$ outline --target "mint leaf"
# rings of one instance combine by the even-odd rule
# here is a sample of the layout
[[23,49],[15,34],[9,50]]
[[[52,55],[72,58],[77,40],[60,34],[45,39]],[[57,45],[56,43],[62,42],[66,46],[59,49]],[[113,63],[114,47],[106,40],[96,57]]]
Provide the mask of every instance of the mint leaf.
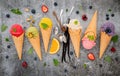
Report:
[[9,40],[9,38],[5,38],[5,41],[8,42]]
[[45,61],[43,65],[45,67],[47,65]]
[[47,29],[49,26],[45,23],[41,23],[43,29]]
[[116,35],[112,37],[111,41],[115,42],[113,43],[118,42],[118,40],[119,36],[117,35]]
[[106,61],[110,63],[112,61],[110,56],[107,56],[103,59]]
[[59,65],[59,61],[57,59],[53,59],[54,66],[58,66]]
[[3,32],[9,27],[4,24],[2,24],[1,28],[1,32]]
[[33,52],[33,48],[32,47],[28,50],[28,54],[31,55]]
[[21,15],[23,13],[18,9],[11,9],[11,12],[18,15]]
[[85,64],[83,66],[86,70],[87,65]]

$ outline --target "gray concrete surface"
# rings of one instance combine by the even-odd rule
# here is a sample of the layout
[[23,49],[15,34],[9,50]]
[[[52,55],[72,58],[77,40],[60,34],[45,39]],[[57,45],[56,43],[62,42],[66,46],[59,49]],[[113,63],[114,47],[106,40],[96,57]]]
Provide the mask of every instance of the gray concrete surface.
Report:
[[[0,0],[0,26],[5,23],[8,27],[7,29],[4,33],[0,31],[0,76],[120,76],[120,37],[118,42],[117,43],[113,43],[111,42],[102,59],[98,59],[99,48],[100,28],[103,23],[107,22],[106,18],[106,14],[108,13],[110,19],[107,21],[114,23],[116,30],[116,34],[120,36],[120,30],[119,32],[120,26],[120,0],[5,0]],[[50,17],[53,21],[53,28],[58,25],[57,24],[55,19],[52,14],[52,12],[54,9],[57,13],[58,16],[60,14],[60,10],[63,9],[64,10],[63,14],[62,23],[66,23],[66,17],[67,19],[69,13],[72,6],[76,6],[72,13],[70,17],[71,19],[75,18],[79,19],[82,26],[83,26],[82,37],[86,28],[90,21],[95,10],[98,10],[98,23],[97,30],[98,34],[96,42],[98,44],[93,49],[88,51],[86,50],[81,46],[81,55],[79,59],[75,58],[74,54],[70,56],[72,57],[71,61],[68,61],[68,63],[61,63],[62,47],[58,53],[54,55],[50,55],[49,53],[45,53],[44,50],[42,40],[41,38],[41,45],[42,49],[43,59],[42,61],[39,61],[39,59],[35,60],[33,59],[37,56],[35,52],[32,52],[34,53],[30,55],[29,56],[27,52],[31,46],[28,41],[26,37],[25,38],[23,50],[23,55],[22,60],[18,60],[18,58],[16,50],[11,37],[9,33],[9,30],[12,24],[17,23],[21,24],[24,27],[29,27],[29,23],[25,21],[27,17],[33,13],[29,12],[25,13],[24,8],[29,7],[31,10],[32,8],[36,9],[36,13],[37,14],[33,15],[36,21],[34,26],[36,26],[39,30],[38,24],[39,20],[43,17]],[[12,8],[18,8],[24,13],[21,15],[16,15],[10,12],[11,7]],[[49,11],[47,14],[43,14],[41,10],[41,6],[43,3],[47,5],[49,9]],[[95,55],[96,59],[97,60],[93,61],[88,60],[87,55],[89,52],[93,52]],[[109,63],[104,60],[105,56],[110,56],[113,62]],[[28,67],[26,69],[21,66],[21,64],[24,60],[28,63]],[[59,66],[54,66],[53,61],[54,58],[58,59],[59,63],[60,62]],[[83,21],[80,17],[84,14],[85,14],[87,15],[88,19],[87,21]],[[113,46],[117,49],[115,53],[111,53],[109,49]],[[54,37],[58,37],[52,32],[51,39]],[[59,4],[56,7],[53,5],[55,1]],[[6,17],[7,12],[8,13],[10,14],[10,18],[6,18]],[[5,38],[8,37],[10,41],[6,43]],[[82,66],[86,63],[87,63],[87,67],[85,68]],[[72,46],[71,44],[70,51],[74,51]],[[6,45],[10,45],[11,47],[9,50]],[[112,15],[114,12],[115,16],[111,18],[111,13]],[[90,5],[92,5],[93,9],[89,9]],[[77,10],[79,10],[79,14],[75,14]],[[9,58],[7,60],[6,57],[8,54]],[[111,12],[108,12],[108,9],[111,9]],[[116,56],[118,59],[118,61],[115,60]],[[44,62],[46,62],[46,66],[44,66]],[[65,12],[66,9],[68,9],[68,12]],[[102,64],[102,67],[100,67],[100,64]],[[40,33],[40,37],[42,38],[41,35]]]

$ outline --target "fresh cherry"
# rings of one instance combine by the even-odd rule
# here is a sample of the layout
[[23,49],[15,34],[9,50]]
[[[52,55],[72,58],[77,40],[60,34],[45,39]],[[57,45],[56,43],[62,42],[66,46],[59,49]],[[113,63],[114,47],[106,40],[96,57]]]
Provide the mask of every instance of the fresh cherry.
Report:
[[25,60],[23,63],[22,61],[22,66],[23,68],[27,68],[28,66],[27,62]]
[[85,21],[88,19],[86,15],[84,15],[86,14],[82,15],[82,20]]
[[116,50],[113,46],[111,49],[111,53],[112,51],[113,53],[117,51]]

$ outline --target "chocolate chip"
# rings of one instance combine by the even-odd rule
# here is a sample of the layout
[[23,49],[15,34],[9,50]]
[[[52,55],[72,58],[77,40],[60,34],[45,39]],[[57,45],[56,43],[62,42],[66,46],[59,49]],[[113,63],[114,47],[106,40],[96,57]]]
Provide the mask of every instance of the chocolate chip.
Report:
[[57,6],[58,5],[57,2],[54,2],[54,6]]

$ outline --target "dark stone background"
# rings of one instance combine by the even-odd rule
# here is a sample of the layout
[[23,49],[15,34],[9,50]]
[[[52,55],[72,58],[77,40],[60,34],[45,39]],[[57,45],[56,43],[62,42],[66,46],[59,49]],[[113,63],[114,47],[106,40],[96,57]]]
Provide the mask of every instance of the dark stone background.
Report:
[[[120,30],[119,32],[120,26],[120,0],[0,0],[0,27],[3,23],[4,24],[8,26],[7,30],[4,32],[0,32],[0,76],[120,76],[120,37],[118,42],[116,43],[111,42],[102,59],[98,59],[99,50],[100,26],[104,23],[108,21],[114,23],[116,30],[116,34],[120,36]],[[53,28],[58,25],[57,24],[55,19],[52,14],[52,12],[54,9],[57,13],[58,16],[60,14],[60,10],[63,9],[64,10],[63,14],[62,23],[65,23],[69,13],[72,6],[74,6],[75,7],[70,17],[71,19],[75,18],[79,19],[81,24],[83,27],[82,36],[85,29],[89,23],[95,10],[98,10],[98,25],[97,30],[98,34],[96,42],[98,44],[91,50],[85,50],[81,45],[81,56],[79,59],[75,59],[74,52],[72,45],[70,50],[73,52],[73,55],[71,55],[71,60],[66,63],[61,63],[62,46],[58,53],[54,55],[50,55],[49,53],[45,53],[43,47],[42,39],[41,38],[41,43],[43,58],[42,62],[38,59],[36,53],[34,52],[30,55],[29,56],[28,51],[31,46],[28,41],[26,37],[25,38],[23,50],[23,55],[22,60],[18,60],[18,58],[16,50],[11,37],[9,33],[9,30],[12,24],[17,23],[22,24],[23,27],[29,27],[29,23],[25,21],[28,16],[33,15],[36,21],[34,25],[35,26],[39,29],[38,24],[39,20],[43,17],[50,17],[53,21]],[[24,13],[21,15],[16,15],[14,14],[9,10],[13,8],[18,8]],[[47,5],[50,11],[46,14],[42,13],[41,8],[41,6],[43,3]],[[87,55],[89,52],[93,52],[95,54],[96,60],[92,61],[88,60]],[[36,9],[36,14],[34,14],[34,15],[30,12],[25,13],[24,8],[28,7],[31,9]],[[60,63],[58,66],[54,66],[53,61],[54,57],[56,60],[57,58]],[[87,14],[88,20],[84,22],[81,18],[83,14]],[[105,56],[110,56],[112,61],[110,63],[104,60]],[[29,64],[27,68],[24,68],[20,65],[25,61]],[[115,53],[110,52],[110,50],[113,45],[117,49]],[[53,37],[57,37],[52,30],[51,40]],[[58,6],[54,7],[54,2],[58,2]],[[6,14],[10,13],[10,18],[6,18]],[[106,14],[109,14],[109,20],[106,20]],[[10,41],[6,43],[5,38],[8,37]],[[84,68],[83,64],[87,64],[87,68]],[[12,48],[7,48],[8,45],[12,46],[10,47]],[[89,6],[92,6],[92,9],[89,9]],[[79,14],[76,14],[76,11],[79,11]],[[111,14],[114,14],[114,17],[111,17]],[[107,11],[111,8],[111,12]],[[68,9],[68,12],[66,12],[66,9]],[[46,62],[46,66],[44,65]]]

